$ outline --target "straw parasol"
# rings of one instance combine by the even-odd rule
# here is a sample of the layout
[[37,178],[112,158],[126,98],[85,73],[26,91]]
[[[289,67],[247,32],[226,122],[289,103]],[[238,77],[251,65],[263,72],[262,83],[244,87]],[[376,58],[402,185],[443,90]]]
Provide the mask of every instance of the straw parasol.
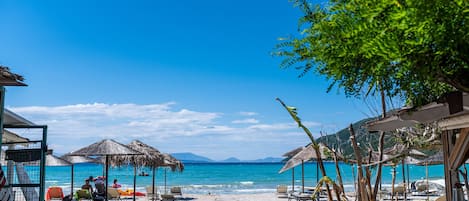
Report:
[[[152,178],[153,179],[152,186],[153,190],[152,194],[155,195],[155,170],[160,166],[164,166],[164,157],[161,152],[157,149],[142,142],[138,140],[135,140],[130,143],[127,146],[143,154],[141,155],[136,155],[130,156],[126,155],[120,156],[115,156],[111,157],[111,163],[116,164],[114,165],[120,166],[130,164],[134,165],[134,193],[136,186],[136,171],[137,167],[148,167],[152,168],[153,175]],[[135,192],[133,198],[135,201]]]
[[74,156],[66,154],[60,157],[60,158],[70,163],[71,163],[71,193],[73,194],[74,176],[74,164],[83,163],[99,163],[101,162],[97,160],[89,157],[83,156]]
[[[109,157],[119,155],[141,155],[141,153],[132,149],[127,146],[110,139],[106,139],[101,141],[100,141],[70,153],[67,155],[84,156],[105,156],[105,195],[107,195],[108,179],[108,175]],[[108,200],[107,196],[105,196],[105,200]]]
[[[287,158],[282,161],[285,161],[291,158],[299,152],[305,148],[302,146],[301,146],[288,152],[282,155],[282,156]],[[294,166],[292,169],[291,167],[292,173],[292,191],[294,191],[295,183],[295,176],[294,169],[295,171]]]
[[[305,147],[304,147],[291,158],[286,163],[278,173],[282,173],[289,169],[293,168],[301,164],[302,166],[302,192],[304,192],[304,162],[312,159],[316,159],[320,158],[316,155],[313,144],[310,144]],[[321,153],[321,157],[322,159],[326,159],[327,158],[325,154],[325,153],[328,149],[324,144],[320,143],[319,144],[319,149]]]
[[[179,170],[181,173],[184,169],[184,167],[183,163],[169,154],[165,153],[163,153],[164,162],[162,166],[165,167],[169,167],[173,172],[177,170]],[[164,175],[165,193],[167,190],[167,184],[166,179],[167,169],[164,169]]]

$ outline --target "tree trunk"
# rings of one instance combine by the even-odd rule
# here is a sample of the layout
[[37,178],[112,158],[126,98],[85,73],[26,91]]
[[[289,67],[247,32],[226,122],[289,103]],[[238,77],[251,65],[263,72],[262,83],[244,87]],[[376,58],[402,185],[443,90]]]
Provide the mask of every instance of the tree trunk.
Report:
[[[318,157],[317,161],[318,163],[323,176],[327,176],[326,173],[325,169],[321,156],[321,154],[319,150],[318,146],[314,146],[315,151]],[[328,195],[328,200],[331,201],[332,201],[332,194],[330,190],[329,184],[326,183],[326,188]]]
[[339,168],[339,165],[338,160],[339,162],[337,155],[337,154],[335,151],[333,152],[335,165],[337,175],[337,179],[339,184],[340,190],[340,191],[335,193],[340,194],[341,194],[341,193],[345,195],[345,193],[342,179],[341,172]]
[[350,135],[350,139],[353,147],[357,162],[357,166],[358,184],[358,191],[356,192],[360,193],[360,195],[361,201],[367,201],[369,200],[367,195],[366,190],[364,186],[363,178],[362,159],[361,154],[355,139],[355,135],[354,130],[352,126],[352,124],[350,124],[349,129]]
[[[373,194],[376,201],[376,197],[378,194],[379,187],[381,183],[382,171],[382,163],[379,163],[378,166],[376,176],[374,189]],[[380,130],[379,147],[378,149],[379,153],[379,161],[381,161],[383,160],[384,140],[385,136],[385,132],[381,131]]]
[[[373,194],[373,191],[371,185],[371,180],[372,174],[371,176],[370,166],[368,166],[365,168],[366,176],[366,183],[368,196],[370,199],[370,201],[375,201]],[[372,151],[373,150],[369,149],[369,159],[368,163],[369,165],[372,161]]]

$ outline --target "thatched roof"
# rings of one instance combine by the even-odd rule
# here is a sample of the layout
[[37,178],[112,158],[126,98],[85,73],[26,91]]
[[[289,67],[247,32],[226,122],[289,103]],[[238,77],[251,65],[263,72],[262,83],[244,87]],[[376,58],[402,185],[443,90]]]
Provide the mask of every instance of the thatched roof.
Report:
[[67,154],[60,157],[60,158],[69,162],[73,164],[82,163],[100,163],[100,161],[99,160],[84,156],[75,156],[67,155]]
[[422,160],[422,162],[417,165],[432,165],[443,164],[444,162],[444,158],[443,153],[444,152],[440,151],[435,154],[426,158],[427,159]]
[[5,108],[3,116],[4,126],[19,126],[17,125],[24,126],[31,126],[35,125],[35,124],[21,116]]
[[110,157],[110,162],[112,166],[116,166],[133,165],[139,167],[155,167],[153,168],[162,167],[170,167],[174,171],[178,170],[183,172],[184,167],[183,163],[170,155],[162,153],[157,149],[138,140],[135,140],[130,143],[127,146],[143,154],[141,155],[117,155]]
[[46,166],[70,166],[73,165],[69,162],[65,160],[51,154],[47,154],[46,157]]
[[110,139],[107,139],[100,141],[80,149],[76,151],[71,152],[66,155],[79,156],[103,156],[124,155],[139,155],[143,153],[141,153],[132,149],[127,146]]
[[[286,163],[279,172],[280,173],[281,173],[294,167],[302,163],[303,162],[313,159],[318,159],[318,157],[315,150],[314,149],[313,144],[311,144],[301,148],[303,149],[297,153],[291,158]],[[320,143],[319,145],[319,149],[321,153],[321,157],[322,159],[326,159],[327,158],[326,153],[329,149],[324,145]]]
[[384,150],[384,154],[397,155],[401,154],[400,155],[416,157],[424,157],[428,156],[424,153],[415,149],[409,148],[409,147],[402,144],[395,144],[394,146]]
[[134,155],[130,156],[128,155],[114,156],[110,158],[110,163],[114,166],[121,166],[130,164],[139,167],[158,167],[164,165],[164,158],[161,152],[157,149],[137,140],[135,140],[130,143],[126,145],[134,150],[139,151],[143,155]]
[[162,166],[166,167],[170,167],[172,171],[174,171],[178,170],[182,172],[184,169],[184,164],[180,161],[169,154],[163,152],[164,162]]
[[23,84],[24,79],[23,76],[22,76],[18,74],[12,73],[8,67],[0,65],[0,86],[27,86],[24,82]]
[[290,158],[297,154],[299,152],[305,148],[302,146],[301,146],[288,152],[282,155],[284,157]]
[[29,139],[18,135],[18,134],[12,132],[8,130],[4,129],[3,132],[2,139],[2,143],[20,143],[24,142],[25,143],[29,142]]

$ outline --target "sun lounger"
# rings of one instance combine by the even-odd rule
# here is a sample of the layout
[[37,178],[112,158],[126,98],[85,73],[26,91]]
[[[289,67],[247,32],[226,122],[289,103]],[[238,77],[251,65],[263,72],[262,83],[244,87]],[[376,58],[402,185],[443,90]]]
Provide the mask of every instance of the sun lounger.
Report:
[[92,196],[90,192],[88,190],[84,189],[81,189],[76,191],[76,196],[77,200],[92,200]]
[[288,201],[293,200],[299,201],[312,200],[313,195],[309,193],[299,193],[295,192],[293,193],[288,197]]
[[121,200],[120,195],[116,188],[108,188],[107,191],[108,200]]
[[172,187],[170,190],[171,194],[177,196],[182,196],[182,192],[181,187]]
[[176,200],[175,196],[172,194],[162,194],[161,197],[162,201],[172,201]]
[[280,185],[278,186],[277,187],[277,196],[280,198],[288,198],[288,189],[286,185]]
[[158,200],[159,198],[159,196],[156,188],[153,190],[152,186],[146,186],[146,188],[147,196],[148,200]]
[[46,200],[63,200],[64,196],[63,191],[61,187],[49,187],[46,194]]

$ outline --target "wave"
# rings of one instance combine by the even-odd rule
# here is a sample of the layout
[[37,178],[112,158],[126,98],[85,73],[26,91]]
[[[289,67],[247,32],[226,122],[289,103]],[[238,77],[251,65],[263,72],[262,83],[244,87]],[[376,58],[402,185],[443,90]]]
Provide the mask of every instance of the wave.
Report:
[[245,185],[252,185],[255,183],[252,181],[243,181],[241,182],[240,183],[240,184]]

